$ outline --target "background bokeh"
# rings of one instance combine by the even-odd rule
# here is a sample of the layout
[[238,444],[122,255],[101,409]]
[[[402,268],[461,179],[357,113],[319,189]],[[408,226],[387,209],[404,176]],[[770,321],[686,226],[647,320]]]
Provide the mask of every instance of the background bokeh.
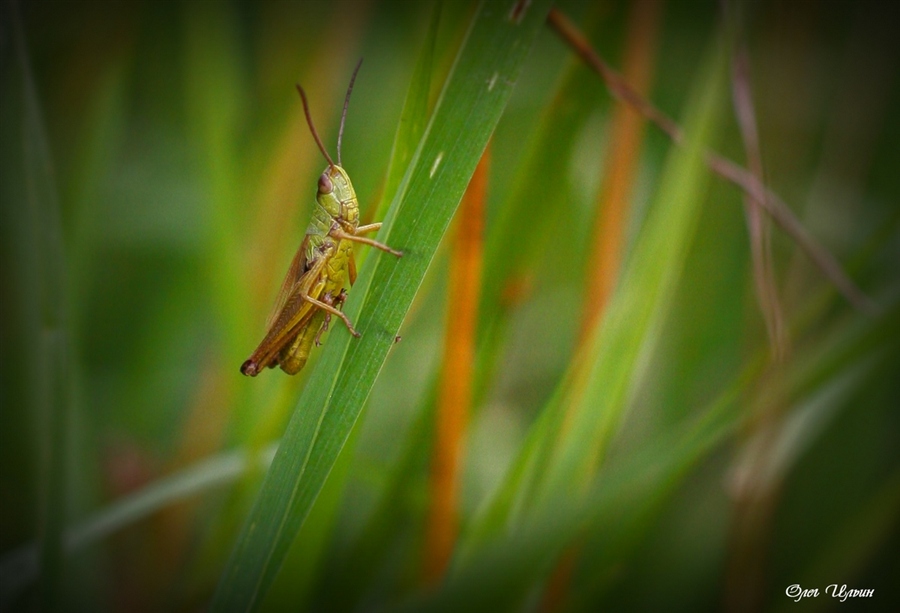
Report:
[[[142,502],[110,531],[94,526],[61,562],[59,607],[75,610],[201,610],[207,602],[259,484],[264,464],[230,469],[231,451],[270,456],[315,360],[296,378],[272,370],[250,380],[237,371],[263,333],[265,317],[309,218],[318,174],[325,164],[309,135],[294,83],[305,85],[319,132],[332,152],[346,83],[358,58],[365,58],[349,106],[342,154],[367,220],[379,204],[409,81],[426,38],[434,6],[400,2],[197,2],[5,2],[0,10],[2,249],[0,316],[0,553],[4,606],[33,611],[44,597],[35,558],[49,504],[73,531],[121,509],[114,504],[208,460],[212,477]],[[734,387],[753,360],[770,360],[765,322],[755,299],[752,257],[741,193],[733,185],[712,179],[676,287],[644,356],[607,455],[614,462],[690,419],[730,388],[747,418],[667,487],[660,486],[625,545],[601,535],[587,538],[557,608],[630,610],[779,609],[795,605],[783,592],[792,583],[823,590],[831,583],[876,589],[875,611],[900,604],[900,433],[897,308],[900,253],[900,20],[891,2],[757,2],[742,5],[766,181],[878,305],[878,314],[860,314],[841,298],[786,234],[772,230],[772,259],[785,316],[791,324],[791,351],[745,387]],[[485,231],[491,246],[511,227],[527,227],[486,252],[484,294],[480,352],[466,444],[460,511],[462,533],[494,492],[579,355],[598,193],[604,184],[615,105],[601,83],[548,27],[537,40],[492,140]],[[446,285],[453,252],[440,248],[356,427],[353,457],[313,570],[305,569],[301,597],[283,585],[268,606],[360,607],[401,601],[420,587],[435,399],[446,325],[455,305]],[[648,98],[677,120],[689,115],[692,86],[719,24],[718,3],[660,2]],[[639,153],[623,240],[626,263],[655,199],[671,142],[649,127]],[[612,66],[621,66],[628,47],[628,2],[559,2]],[[434,43],[434,75],[447,74],[473,9],[464,3],[445,3]],[[717,150],[744,164],[744,148],[732,109],[712,139]],[[540,580],[508,601],[526,610],[544,605]],[[62,365],[58,379],[47,380],[47,354]],[[812,609],[836,604],[823,596],[803,602]],[[553,576],[556,557],[547,557],[543,576]],[[538,177],[541,193],[524,189]]]

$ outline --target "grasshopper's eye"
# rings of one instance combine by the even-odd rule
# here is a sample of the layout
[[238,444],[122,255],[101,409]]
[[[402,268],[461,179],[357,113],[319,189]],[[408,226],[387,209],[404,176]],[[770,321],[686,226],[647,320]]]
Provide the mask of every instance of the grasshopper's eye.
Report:
[[320,176],[318,183],[318,192],[321,194],[327,194],[333,192],[333,185],[331,180],[329,177],[327,171]]

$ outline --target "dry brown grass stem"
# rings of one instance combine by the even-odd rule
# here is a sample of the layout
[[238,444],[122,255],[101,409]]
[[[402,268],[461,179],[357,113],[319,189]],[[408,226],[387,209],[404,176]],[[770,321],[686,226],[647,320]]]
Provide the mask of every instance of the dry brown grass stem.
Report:
[[[766,186],[748,170],[713,152],[706,152],[706,165],[714,172],[739,187],[750,196],[754,205],[759,206],[804,250],[814,263],[852,305],[860,311],[871,314],[877,311],[875,303],[865,295],[845,273],[836,259],[813,238],[784,201]],[[683,144],[685,139],[684,132],[678,124],[640,95],[592,49],[590,43],[575,25],[557,9],[552,8],[548,16],[548,23],[603,80],[613,96],[632,107],[662,130],[677,144]]]

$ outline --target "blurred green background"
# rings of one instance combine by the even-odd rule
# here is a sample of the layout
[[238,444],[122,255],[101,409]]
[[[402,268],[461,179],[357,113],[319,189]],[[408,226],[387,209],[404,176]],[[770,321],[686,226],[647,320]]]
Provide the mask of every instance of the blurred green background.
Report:
[[[424,45],[434,42],[433,104],[475,8],[463,3],[445,3],[435,37],[428,38],[434,6],[399,2],[27,2],[2,4],[1,184],[2,188],[0,487],[0,565],[3,604],[13,610],[203,610],[257,490],[262,473],[316,358],[297,378],[270,371],[248,380],[237,369],[262,336],[265,316],[308,221],[322,160],[308,132],[294,83],[305,85],[319,132],[332,152],[346,84],[357,58],[364,57],[347,116],[342,155],[366,219],[372,219],[381,197],[405,96]],[[620,508],[637,510],[625,529],[609,513],[564,519],[587,533],[559,610],[768,610],[796,606],[784,590],[797,583],[824,593],[797,606],[816,609],[839,605],[823,592],[830,583],[876,590],[864,604],[885,611],[900,604],[900,401],[897,264],[900,260],[900,22],[890,2],[745,2],[743,15],[766,181],[880,307],[876,315],[856,313],[784,233],[773,229],[773,263],[792,340],[787,360],[770,364],[766,327],[755,298],[750,248],[741,192],[718,178],[707,182],[690,246],[676,255],[677,282],[640,344],[601,468],[628,481],[631,457],[661,464],[655,443],[700,417],[723,393],[736,395],[724,435],[711,446],[686,443],[694,459]],[[477,385],[469,425],[460,513],[463,545],[479,548],[467,531],[501,486],[576,362],[598,191],[603,183],[614,103],[601,83],[548,27],[539,34],[492,141]],[[448,306],[449,249],[440,248],[369,399],[330,519],[319,524],[317,554],[286,568],[266,606],[342,610],[403,603],[419,591],[435,398]],[[692,113],[691,93],[719,24],[716,3],[661,2],[650,100],[680,122]],[[672,144],[650,127],[641,150],[624,242],[626,263],[646,231]],[[566,0],[556,5],[587,32],[602,57],[620,67],[627,43],[628,3]],[[536,611],[566,538],[524,540],[537,569],[486,589],[501,606]],[[745,161],[728,93],[709,143],[743,165]],[[54,526],[69,539],[52,578],[38,569],[40,544]],[[466,556],[458,556],[446,602],[467,595]]]

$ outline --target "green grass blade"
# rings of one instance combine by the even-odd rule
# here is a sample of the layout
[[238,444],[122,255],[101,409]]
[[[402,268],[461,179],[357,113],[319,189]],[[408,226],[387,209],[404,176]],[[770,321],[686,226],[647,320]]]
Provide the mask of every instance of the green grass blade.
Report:
[[71,381],[70,336],[65,276],[66,262],[60,204],[51,154],[21,17],[17,3],[10,3],[14,55],[18,65],[22,99],[21,134],[23,149],[22,170],[24,174],[29,242],[23,261],[31,263],[35,269],[28,289],[35,293],[28,297],[34,310],[28,314],[30,342],[34,355],[19,356],[31,364],[29,385],[38,425],[38,449],[40,478],[37,526],[39,546],[40,594],[42,609],[52,611],[61,607],[64,584],[63,534],[68,506],[66,468],[68,456],[72,396]]
[[548,569],[556,555],[584,529],[626,519],[670,489],[687,470],[724,440],[734,430],[739,413],[734,410],[739,393],[746,382],[740,381],[708,407],[697,422],[649,442],[624,462],[605,472],[590,488],[582,500],[571,499],[564,504],[544,508],[526,517],[507,534],[498,534],[462,565],[454,569],[447,581],[436,591],[413,600],[403,610],[426,611],[483,611],[506,610],[515,606]]
[[542,468],[548,460],[563,420],[562,404],[570,384],[567,377],[557,388],[553,396],[544,407],[538,419],[532,426],[499,486],[483,504],[468,528],[460,545],[457,562],[465,565],[465,560],[480,546],[504,531],[524,516],[535,487],[539,485]]
[[[570,57],[553,95],[543,111],[507,197],[500,202],[488,226],[485,247],[484,270],[479,311],[478,368],[475,389],[476,406],[496,378],[505,346],[510,314],[515,310],[516,301],[503,296],[523,281],[526,287],[534,282],[539,267],[551,268],[571,255],[551,244],[559,234],[551,230],[559,227],[560,219],[571,221],[578,211],[578,197],[571,182],[567,180],[573,164],[572,151],[590,118],[602,108],[601,88],[578,57]],[[601,30],[598,17],[602,10],[597,4],[588,20],[595,25],[589,28],[595,35]],[[552,257],[553,265],[547,262]]]
[[[417,498],[413,492],[421,487],[432,447],[436,385],[433,381],[427,396],[422,398],[419,411],[400,445],[402,450],[398,455],[398,460],[389,468],[367,521],[356,538],[338,553],[330,564],[331,573],[320,587],[317,604],[326,610],[349,610],[361,608],[360,602],[372,587],[379,574],[389,564],[394,542],[406,531],[422,522],[421,517],[415,511],[423,506],[412,500]],[[418,549],[411,554],[418,557]]]
[[442,2],[437,2],[434,7],[424,44],[416,63],[401,113],[399,123],[393,144],[383,196],[373,218],[377,220],[383,217],[394,197],[425,130],[430,112],[429,97],[434,66],[435,45],[442,8]]
[[726,46],[718,40],[699,77],[685,125],[688,142],[685,147],[673,150],[661,177],[658,195],[639,236],[605,316],[593,338],[589,353],[591,368],[583,394],[571,409],[570,422],[547,476],[546,496],[573,495],[591,478],[628,406],[630,390],[642,376],[642,355],[651,348],[682,271],[710,178],[703,159],[706,143],[716,134],[724,106]]
[[[553,240],[553,235],[545,230],[558,217],[570,217],[573,195],[564,179],[570,172],[572,147],[584,125],[601,104],[601,89],[590,72],[577,57],[571,57],[555,92],[542,114],[539,127],[529,144],[525,160],[518,170],[516,180],[508,196],[499,206],[487,237],[481,311],[485,320],[489,322],[496,318],[504,288],[521,269],[547,256],[546,242]],[[540,201],[541,207],[532,206]]]
[[[330,539],[355,453],[358,428],[354,430],[342,449],[306,520],[297,535],[262,605],[263,610],[277,610],[286,603],[302,607],[307,601],[315,574],[320,571],[322,558]],[[410,81],[392,148],[383,197],[373,219],[382,219],[397,190],[426,128],[431,109],[429,102],[437,33],[440,22],[441,2],[433,7],[430,23]],[[356,257],[361,267],[370,252],[364,251]],[[342,595],[349,596],[347,591],[341,590]]]
[[282,564],[260,606],[260,611],[281,611],[288,605],[300,609],[307,609],[314,582],[321,573],[322,560],[332,535],[338,516],[360,429],[355,427],[344,445],[300,529],[295,536]]
[[[622,567],[634,545],[650,533],[649,527],[665,499],[675,491],[692,469],[754,416],[743,410],[745,397],[752,390],[763,393],[758,387],[766,362],[764,348],[714,401],[689,423],[644,441],[630,454],[604,468],[581,500],[571,498],[537,510],[504,532],[499,531],[461,564],[457,565],[447,581],[437,591],[407,603],[410,610],[449,611],[504,610],[515,603],[546,574],[557,554],[577,536],[589,532],[593,565]],[[805,376],[789,377],[793,382],[787,395],[795,399],[793,414],[807,412],[809,404],[845,404],[851,390],[863,387],[877,362],[887,362],[890,356],[880,347],[867,342],[873,338],[884,338],[896,328],[896,309],[877,319],[866,320],[849,331],[837,329],[824,340],[834,357],[819,361],[811,371],[804,365],[796,366]],[[854,552],[854,562],[874,548],[874,538],[885,529],[885,521],[897,504],[896,483],[890,483],[863,512],[874,523],[869,530],[860,519],[846,527],[861,539],[857,542],[843,534],[836,545]],[[572,610],[594,610],[598,604],[593,599]],[[587,577],[601,577],[608,568],[594,568]],[[837,373],[832,366],[836,360],[843,364]],[[824,405],[817,410],[831,410]],[[861,356],[860,347],[867,347]]]
[[[762,479],[784,480],[817,439],[839,413],[860,405],[853,400],[877,378],[878,370],[893,362],[883,343],[875,341],[894,337],[897,324],[897,305],[893,304],[880,318],[866,319],[853,314],[851,325],[842,322],[828,331],[808,350],[809,354],[787,363],[783,386],[777,387],[776,395],[788,402],[782,427],[771,445]],[[759,421],[759,412],[770,406],[766,401],[773,394],[768,347],[761,345],[755,357],[747,362],[742,375],[733,382],[717,402],[719,409],[708,410],[696,432],[698,436],[685,447],[685,461],[679,471],[675,471],[619,513],[614,521],[596,525],[592,535],[584,541],[585,559],[581,563],[580,575],[588,577],[610,577],[614,570],[628,564],[638,545],[647,539],[666,499],[680,486],[689,469],[712,450],[709,443],[723,435],[746,431],[747,424]],[[676,441],[658,437],[637,449],[636,453],[648,465],[666,464],[665,446]],[[570,603],[577,610],[594,609],[610,587],[602,582],[588,583],[578,601]],[[867,532],[868,544],[861,538],[853,560],[858,563],[876,547]],[[880,519],[886,508],[873,509],[873,519]],[[875,524],[873,534],[884,526]],[[802,585],[813,585],[817,581],[810,580]],[[825,571],[819,578],[833,576]],[[894,504],[886,499],[878,499],[883,503]],[[757,411],[747,410],[748,406],[757,407]]]
[[[640,236],[623,286],[614,298],[603,335],[596,339],[588,357],[596,365],[591,385],[575,417],[580,422],[569,424],[567,440],[554,464],[548,454],[556,444],[561,421],[559,406],[567,401],[569,378],[564,381],[544,410],[545,414],[535,423],[521,452],[511,465],[506,477],[467,535],[464,550],[467,556],[493,533],[501,534],[522,518],[516,509],[524,504],[522,496],[533,497],[524,490],[535,488],[546,497],[551,489],[568,501],[572,491],[556,491],[565,484],[582,486],[591,475],[598,445],[604,444],[611,432],[611,419],[624,411],[628,382],[636,375],[637,357],[664,303],[669,299],[697,213],[706,177],[700,156],[703,137],[698,131],[710,129],[715,113],[711,110],[721,99],[723,70],[719,66],[702,76],[698,84],[705,89],[705,104],[688,105],[694,111],[689,123],[695,144],[689,149],[673,151],[662,180],[656,210]],[[605,407],[607,421],[598,416],[599,407]],[[644,263],[638,268],[634,262]]]
[[[230,451],[213,456],[155,481],[143,488],[108,505],[66,531],[64,542],[65,554],[71,556],[127,527],[135,524],[155,513],[178,502],[196,497],[211,489],[223,486],[236,480],[249,471],[265,468],[271,461],[276,449],[274,444],[250,454],[245,450]],[[0,562],[0,604],[10,602],[37,578],[38,566],[38,544],[31,543],[4,555]]]
[[521,5],[523,10],[514,13],[509,5],[489,2],[482,6],[474,20],[405,179],[395,199],[378,239],[404,251],[402,261],[380,254],[366,262],[345,309],[363,337],[353,340],[345,330],[336,329],[303,393],[261,491],[223,573],[211,607],[213,611],[255,609],[271,583],[297,531],[303,523],[358,416],[439,243],[492,132],[501,115],[536,34],[543,23],[550,3],[545,0]]

